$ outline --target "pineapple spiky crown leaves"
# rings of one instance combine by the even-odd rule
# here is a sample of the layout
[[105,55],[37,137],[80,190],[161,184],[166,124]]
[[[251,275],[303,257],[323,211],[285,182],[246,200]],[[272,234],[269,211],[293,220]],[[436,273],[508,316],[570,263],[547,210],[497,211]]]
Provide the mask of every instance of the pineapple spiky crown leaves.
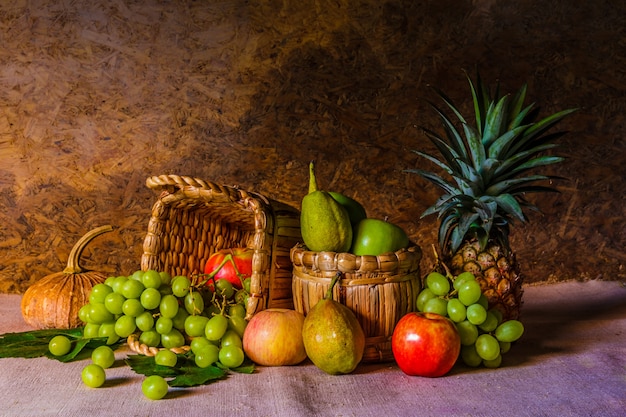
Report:
[[553,142],[565,132],[547,133],[551,128],[576,109],[564,110],[537,121],[537,111],[533,103],[524,107],[527,88],[526,84],[514,95],[500,95],[498,86],[493,96],[478,74],[475,85],[468,75],[475,116],[475,126],[471,126],[451,100],[440,89],[436,92],[454,115],[461,130],[448,115],[434,104],[430,103],[439,116],[445,132],[445,137],[429,129],[423,129],[441,155],[441,159],[424,152],[412,150],[417,154],[432,162],[449,175],[449,180],[435,173],[419,169],[409,169],[405,172],[416,173],[441,188],[444,192],[437,201],[422,214],[422,218],[437,212],[440,222],[438,239],[442,252],[454,253],[464,241],[470,238],[476,238],[483,249],[490,238],[509,251],[509,225],[515,220],[526,222],[525,209],[539,210],[523,197],[531,192],[553,192],[557,189],[539,183],[560,178],[555,176],[531,174],[530,170],[564,161],[563,157],[544,154],[557,145]]

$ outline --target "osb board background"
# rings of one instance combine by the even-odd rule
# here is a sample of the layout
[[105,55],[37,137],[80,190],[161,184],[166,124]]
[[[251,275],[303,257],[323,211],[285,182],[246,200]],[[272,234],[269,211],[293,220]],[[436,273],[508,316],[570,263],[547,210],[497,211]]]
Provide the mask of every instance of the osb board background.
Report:
[[438,86],[459,103],[469,117],[469,93],[464,71],[480,70],[484,79],[511,93],[528,81],[530,101],[540,104],[543,115],[574,106],[581,110],[559,126],[568,131],[558,152],[568,160],[548,172],[569,178],[559,184],[562,194],[533,198],[544,214],[529,213],[531,223],[514,227],[512,241],[528,282],[574,279],[624,279],[626,233],[624,225],[625,130],[626,4],[609,1],[408,0],[227,1],[87,0],[17,0],[0,4],[0,292],[19,293],[40,277],[62,269],[73,244],[89,229],[110,223],[116,231],[97,237],[83,254],[82,265],[114,274],[129,273],[139,267],[143,241],[155,193],[144,186],[150,175],[181,174],[253,190],[298,207],[306,190],[308,161],[316,159],[321,187],[343,192],[363,201],[371,217],[386,217],[404,227],[425,252],[424,269],[432,264],[431,245],[435,243],[436,219],[418,217],[435,199],[439,190],[402,170],[424,165],[410,149],[433,150],[418,127],[438,128],[438,121],[422,98],[436,98],[428,85]]

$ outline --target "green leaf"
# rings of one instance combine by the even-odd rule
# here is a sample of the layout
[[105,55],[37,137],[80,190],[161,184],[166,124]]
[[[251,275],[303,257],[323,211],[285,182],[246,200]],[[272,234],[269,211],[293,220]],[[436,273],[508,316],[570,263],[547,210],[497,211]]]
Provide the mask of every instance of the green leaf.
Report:
[[504,96],[499,100],[495,106],[490,106],[487,113],[486,123],[484,129],[482,137],[482,142],[485,147],[489,147],[501,134],[506,122],[506,111],[508,100],[508,96]]
[[537,181],[546,180],[550,178],[548,176],[538,175],[527,176],[529,177],[511,179],[499,182],[492,185],[484,192],[487,195],[495,196],[509,192],[513,188],[523,184],[526,184]]
[[[29,358],[46,357],[63,362],[67,362],[82,359],[89,356],[92,350],[99,346],[106,344],[107,338],[97,338],[89,339],[83,338],[83,328],[76,328],[74,329],[47,329],[5,334],[0,337],[0,358]],[[48,347],[50,341],[54,336],[63,335],[69,338],[73,345],[73,350],[66,355],[57,357],[50,353]],[[120,342],[110,346],[114,349]]]
[[456,188],[451,184],[446,181],[438,175],[431,172],[426,171],[417,169],[409,169],[404,172],[417,174],[428,180],[441,188],[449,194],[457,194],[458,192]]
[[193,360],[193,354],[189,353],[185,354],[179,354],[177,364],[173,367],[169,367],[157,365],[154,357],[142,355],[131,355],[127,357],[125,361],[131,368],[134,372],[148,376],[153,375],[159,375],[168,380],[168,384],[173,387],[189,387],[208,384],[225,378],[229,371],[250,374],[255,371],[255,366],[251,362],[245,363],[240,367],[232,369],[227,368],[218,363],[204,368],[198,367]]

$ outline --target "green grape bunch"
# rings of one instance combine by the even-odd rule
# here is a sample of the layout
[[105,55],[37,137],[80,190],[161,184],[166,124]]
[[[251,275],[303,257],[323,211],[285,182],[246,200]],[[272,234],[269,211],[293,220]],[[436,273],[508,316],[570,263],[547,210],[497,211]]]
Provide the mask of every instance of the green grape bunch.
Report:
[[[198,367],[219,366],[231,369],[241,366],[245,359],[242,344],[243,333],[247,325],[245,301],[247,288],[237,291],[227,279],[214,280],[212,286],[208,286],[202,275],[191,277],[180,275],[173,277],[165,272],[148,270],[135,272],[129,276],[110,277],[104,282],[93,287],[88,303],[81,308],[79,316],[85,324],[83,334],[85,338],[106,338],[109,345],[132,336],[137,338],[140,344],[164,350],[180,351],[184,346],[188,349]],[[157,358],[160,364],[175,364],[175,356],[164,353]],[[53,346],[51,350],[63,351],[67,348],[61,342]]]
[[524,325],[518,320],[504,320],[500,311],[494,308],[489,308],[488,301],[474,275],[470,272],[464,272],[455,277],[449,276],[433,271],[427,275],[424,281],[424,289],[417,295],[416,306],[418,311],[434,313],[447,317],[454,322],[459,333],[461,341],[461,349],[460,358],[467,366],[476,367],[482,365],[489,368],[497,368],[501,366],[502,356],[510,350],[512,344],[522,336],[524,331]]

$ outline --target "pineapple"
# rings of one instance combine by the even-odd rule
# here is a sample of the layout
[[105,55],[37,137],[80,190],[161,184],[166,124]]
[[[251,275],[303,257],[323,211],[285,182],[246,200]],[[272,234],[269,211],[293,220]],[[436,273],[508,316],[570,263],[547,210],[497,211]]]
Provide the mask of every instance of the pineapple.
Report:
[[518,319],[522,301],[522,276],[509,242],[510,225],[515,221],[526,222],[525,209],[538,209],[524,198],[530,192],[558,191],[552,187],[541,183],[558,177],[528,173],[533,169],[561,162],[564,158],[544,153],[555,147],[554,140],[564,132],[547,134],[548,130],[576,109],[564,110],[535,122],[537,113],[533,104],[524,107],[527,86],[523,86],[515,95],[500,95],[497,87],[494,96],[477,75],[475,85],[468,75],[475,116],[475,126],[470,125],[448,97],[437,89],[438,94],[454,115],[460,130],[448,115],[434,104],[430,103],[441,119],[445,137],[427,129],[425,133],[441,154],[441,159],[421,151],[412,151],[433,163],[446,173],[449,178],[419,169],[409,169],[405,171],[417,174],[441,188],[444,194],[422,214],[422,218],[437,213],[439,220],[438,242],[441,254],[438,258],[441,267],[447,268],[454,277],[465,270],[474,273],[489,301],[490,306],[501,311],[505,319]]

